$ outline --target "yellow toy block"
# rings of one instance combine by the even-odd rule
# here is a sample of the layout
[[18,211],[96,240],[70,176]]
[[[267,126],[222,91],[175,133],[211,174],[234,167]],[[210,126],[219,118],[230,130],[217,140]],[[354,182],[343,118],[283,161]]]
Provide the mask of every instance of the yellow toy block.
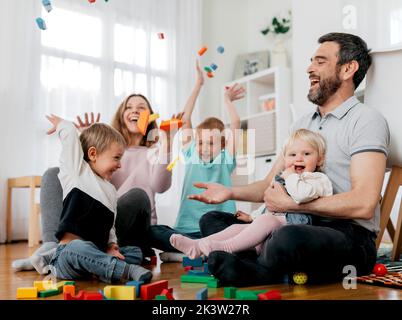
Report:
[[54,285],[52,281],[50,280],[46,280],[42,281],[34,281],[34,287],[37,288],[37,291],[43,291],[51,289],[55,288],[54,287]]
[[148,123],[150,123],[154,121],[160,117],[159,114],[155,113],[157,114],[152,114],[149,116]]
[[35,287],[20,287],[22,288],[17,288],[17,299],[22,299],[37,298],[38,293],[38,289]]
[[172,171],[173,168],[177,163],[179,159],[179,156],[175,158],[166,168],[168,171]]
[[109,299],[124,300],[135,300],[136,298],[135,287],[133,286],[106,286],[104,289],[104,293],[105,297]]

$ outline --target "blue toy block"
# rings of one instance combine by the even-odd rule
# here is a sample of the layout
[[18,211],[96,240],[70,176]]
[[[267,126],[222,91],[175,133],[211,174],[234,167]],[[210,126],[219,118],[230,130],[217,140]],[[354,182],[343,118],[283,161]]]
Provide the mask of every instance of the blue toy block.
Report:
[[203,288],[199,290],[196,294],[196,300],[207,300],[208,298],[208,290],[207,288]]
[[217,49],[217,51],[221,54],[223,54],[224,50],[225,50],[223,46],[219,46]]
[[136,296],[137,298],[140,297],[140,289],[142,284],[144,284],[144,281],[130,281],[126,283],[126,286],[135,286],[136,290]]
[[194,275],[199,276],[206,275],[210,275],[210,273],[207,273],[203,270],[189,270],[188,273],[188,275]]
[[42,0],[42,4],[45,8],[48,11],[46,12],[50,12],[52,10],[52,6],[50,0]]
[[209,271],[208,267],[208,263],[204,263],[204,272],[207,274],[211,274]]
[[188,266],[199,267],[203,266],[203,259],[201,257],[196,259],[191,259],[187,257],[183,257],[182,263],[183,267],[184,267]]
[[219,67],[214,63],[213,62],[210,66],[214,71]]
[[45,21],[41,18],[40,17],[36,19],[36,22],[38,26],[41,30],[45,30],[47,29]]

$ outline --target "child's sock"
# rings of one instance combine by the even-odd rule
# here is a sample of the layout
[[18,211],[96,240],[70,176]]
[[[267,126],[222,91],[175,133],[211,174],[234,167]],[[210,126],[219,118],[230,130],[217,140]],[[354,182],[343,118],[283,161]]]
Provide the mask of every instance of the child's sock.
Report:
[[135,265],[131,264],[130,266],[129,264],[128,275],[129,280],[139,281],[143,281],[144,283],[148,283],[152,278],[153,275],[152,272],[138,265]]
[[44,275],[42,274],[47,274],[50,270],[48,266],[49,266],[51,260],[55,252],[57,247],[53,248],[40,254],[35,255],[31,256],[30,260],[33,266],[38,273]]
[[57,247],[57,243],[55,242],[44,242],[32,255],[33,256],[24,259],[18,259],[13,261],[12,264],[12,268],[16,271],[33,270],[35,269],[31,261],[31,257],[37,255],[39,255],[55,247]]
[[207,256],[213,251],[222,251],[230,253],[233,253],[232,247],[228,241],[222,241],[210,240],[206,238],[199,240],[199,247],[202,252],[205,256]]
[[173,247],[187,255],[189,258],[194,259],[199,257],[203,254],[202,253],[198,245],[198,240],[194,240],[179,234],[173,234],[170,238],[170,242]]

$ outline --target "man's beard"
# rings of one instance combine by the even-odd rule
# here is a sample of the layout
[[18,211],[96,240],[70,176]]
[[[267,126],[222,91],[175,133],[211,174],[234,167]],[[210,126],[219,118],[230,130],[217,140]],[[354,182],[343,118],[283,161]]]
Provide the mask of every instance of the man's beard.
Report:
[[326,79],[320,81],[319,84],[317,91],[315,93],[311,92],[309,92],[308,97],[309,101],[319,106],[320,106],[324,105],[333,94],[338,90],[341,85],[342,81],[339,77],[339,73],[337,72],[334,76],[334,77]]

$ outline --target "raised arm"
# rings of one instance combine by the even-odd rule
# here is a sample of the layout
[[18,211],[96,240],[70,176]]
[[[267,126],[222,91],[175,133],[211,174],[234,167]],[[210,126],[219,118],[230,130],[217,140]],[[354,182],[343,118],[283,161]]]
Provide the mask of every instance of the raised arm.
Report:
[[237,135],[238,131],[240,128],[240,118],[236,109],[233,102],[244,97],[245,93],[245,89],[238,84],[234,84],[234,85],[227,89],[226,89],[224,97],[224,103],[230,118],[230,136],[226,140],[226,148],[230,154],[234,156],[236,154],[237,140],[238,142]]
[[341,193],[328,197],[319,198],[308,203],[298,205],[277,185],[273,188],[269,188],[265,194],[265,200],[268,209],[274,212],[309,212],[328,217],[348,219],[370,219],[373,217],[376,205],[379,203],[386,165],[386,157],[383,153],[377,152],[363,152],[352,155],[350,170],[351,187],[350,191]]
[[183,122],[183,130],[182,145],[184,146],[191,142],[193,137],[191,132],[192,126],[191,118],[195,105],[197,99],[201,89],[204,83],[204,77],[201,69],[198,60],[196,62],[196,81],[195,85],[191,94],[188,98],[184,107],[182,118]]

